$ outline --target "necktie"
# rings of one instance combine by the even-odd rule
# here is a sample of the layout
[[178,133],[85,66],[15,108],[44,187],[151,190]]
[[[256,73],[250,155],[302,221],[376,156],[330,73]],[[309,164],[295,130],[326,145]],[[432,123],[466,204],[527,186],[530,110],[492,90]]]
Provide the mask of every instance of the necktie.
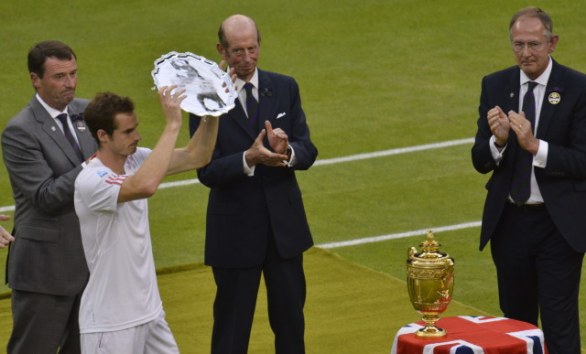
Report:
[[60,114],[56,117],[61,123],[62,123],[64,135],[80,159],[81,162],[83,162],[84,158],[80,148],[77,142],[73,136],[69,128],[68,121],[68,115],[64,113]]
[[[511,197],[517,205],[522,205],[527,201],[530,195],[530,184],[533,158],[532,154],[522,149],[518,146],[517,151],[517,155],[512,182],[511,193]],[[525,114],[525,117],[530,121],[533,131],[535,131],[535,97],[533,91],[537,83],[532,81],[528,82],[528,89],[523,99],[523,105],[522,109]]]
[[246,93],[246,108],[250,126],[251,126],[255,132],[257,129],[258,107],[258,102],[254,97],[252,91],[253,85],[248,81],[244,86]]

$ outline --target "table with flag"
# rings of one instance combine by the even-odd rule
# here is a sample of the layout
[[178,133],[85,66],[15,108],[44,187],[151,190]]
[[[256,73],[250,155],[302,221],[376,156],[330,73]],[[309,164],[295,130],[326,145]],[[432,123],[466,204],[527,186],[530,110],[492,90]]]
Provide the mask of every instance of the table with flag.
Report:
[[473,316],[456,316],[443,318],[438,321],[437,326],[447,331],[447,336],[436,338],[424,338],[416,336],[415,332],[423,326],[423,322],[411,323],[399,329],[394,339],[391,354],[488,354],[507,353],[530,354],[546,354],[547,350],[545,347],[543,333],[538,327],[528,323],[503,317]]

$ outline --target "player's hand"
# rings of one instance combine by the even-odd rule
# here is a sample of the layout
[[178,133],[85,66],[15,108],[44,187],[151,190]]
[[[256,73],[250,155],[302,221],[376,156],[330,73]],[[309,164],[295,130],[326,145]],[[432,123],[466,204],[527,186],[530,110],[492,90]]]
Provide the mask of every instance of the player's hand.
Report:
[[168,123],[173,122],[177,122],[181,125],[182,114],[180,106],[182,101],[186,98],[185,92],[187,91],[183,88],[180,88],[176,85],[169,86],[164,86],[159,89],[159,96],[160,100],[164,113],[166,119]]

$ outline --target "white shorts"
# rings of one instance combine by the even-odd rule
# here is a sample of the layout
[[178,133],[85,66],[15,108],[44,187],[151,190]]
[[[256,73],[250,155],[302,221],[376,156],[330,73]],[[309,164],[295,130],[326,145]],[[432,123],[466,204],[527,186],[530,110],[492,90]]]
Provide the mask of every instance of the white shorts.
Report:
[[175,340],[165,319],[165,314],[162,310],[159,317],[142,325],[118,331],[89,333],[81,334],[81,350],[82,354],[118,354],[122,353],[129,354],[179,354],[179,350]]

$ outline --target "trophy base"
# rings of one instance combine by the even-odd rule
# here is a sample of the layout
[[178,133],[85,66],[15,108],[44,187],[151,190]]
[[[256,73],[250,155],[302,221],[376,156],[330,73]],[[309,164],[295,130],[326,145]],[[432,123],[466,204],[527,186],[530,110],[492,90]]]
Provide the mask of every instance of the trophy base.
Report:
[[416,331],[415,333],[418,337],[427,338],[435,338],[442,337],[447,335],[447,333],[444,329],[433,326],[426,326]]

